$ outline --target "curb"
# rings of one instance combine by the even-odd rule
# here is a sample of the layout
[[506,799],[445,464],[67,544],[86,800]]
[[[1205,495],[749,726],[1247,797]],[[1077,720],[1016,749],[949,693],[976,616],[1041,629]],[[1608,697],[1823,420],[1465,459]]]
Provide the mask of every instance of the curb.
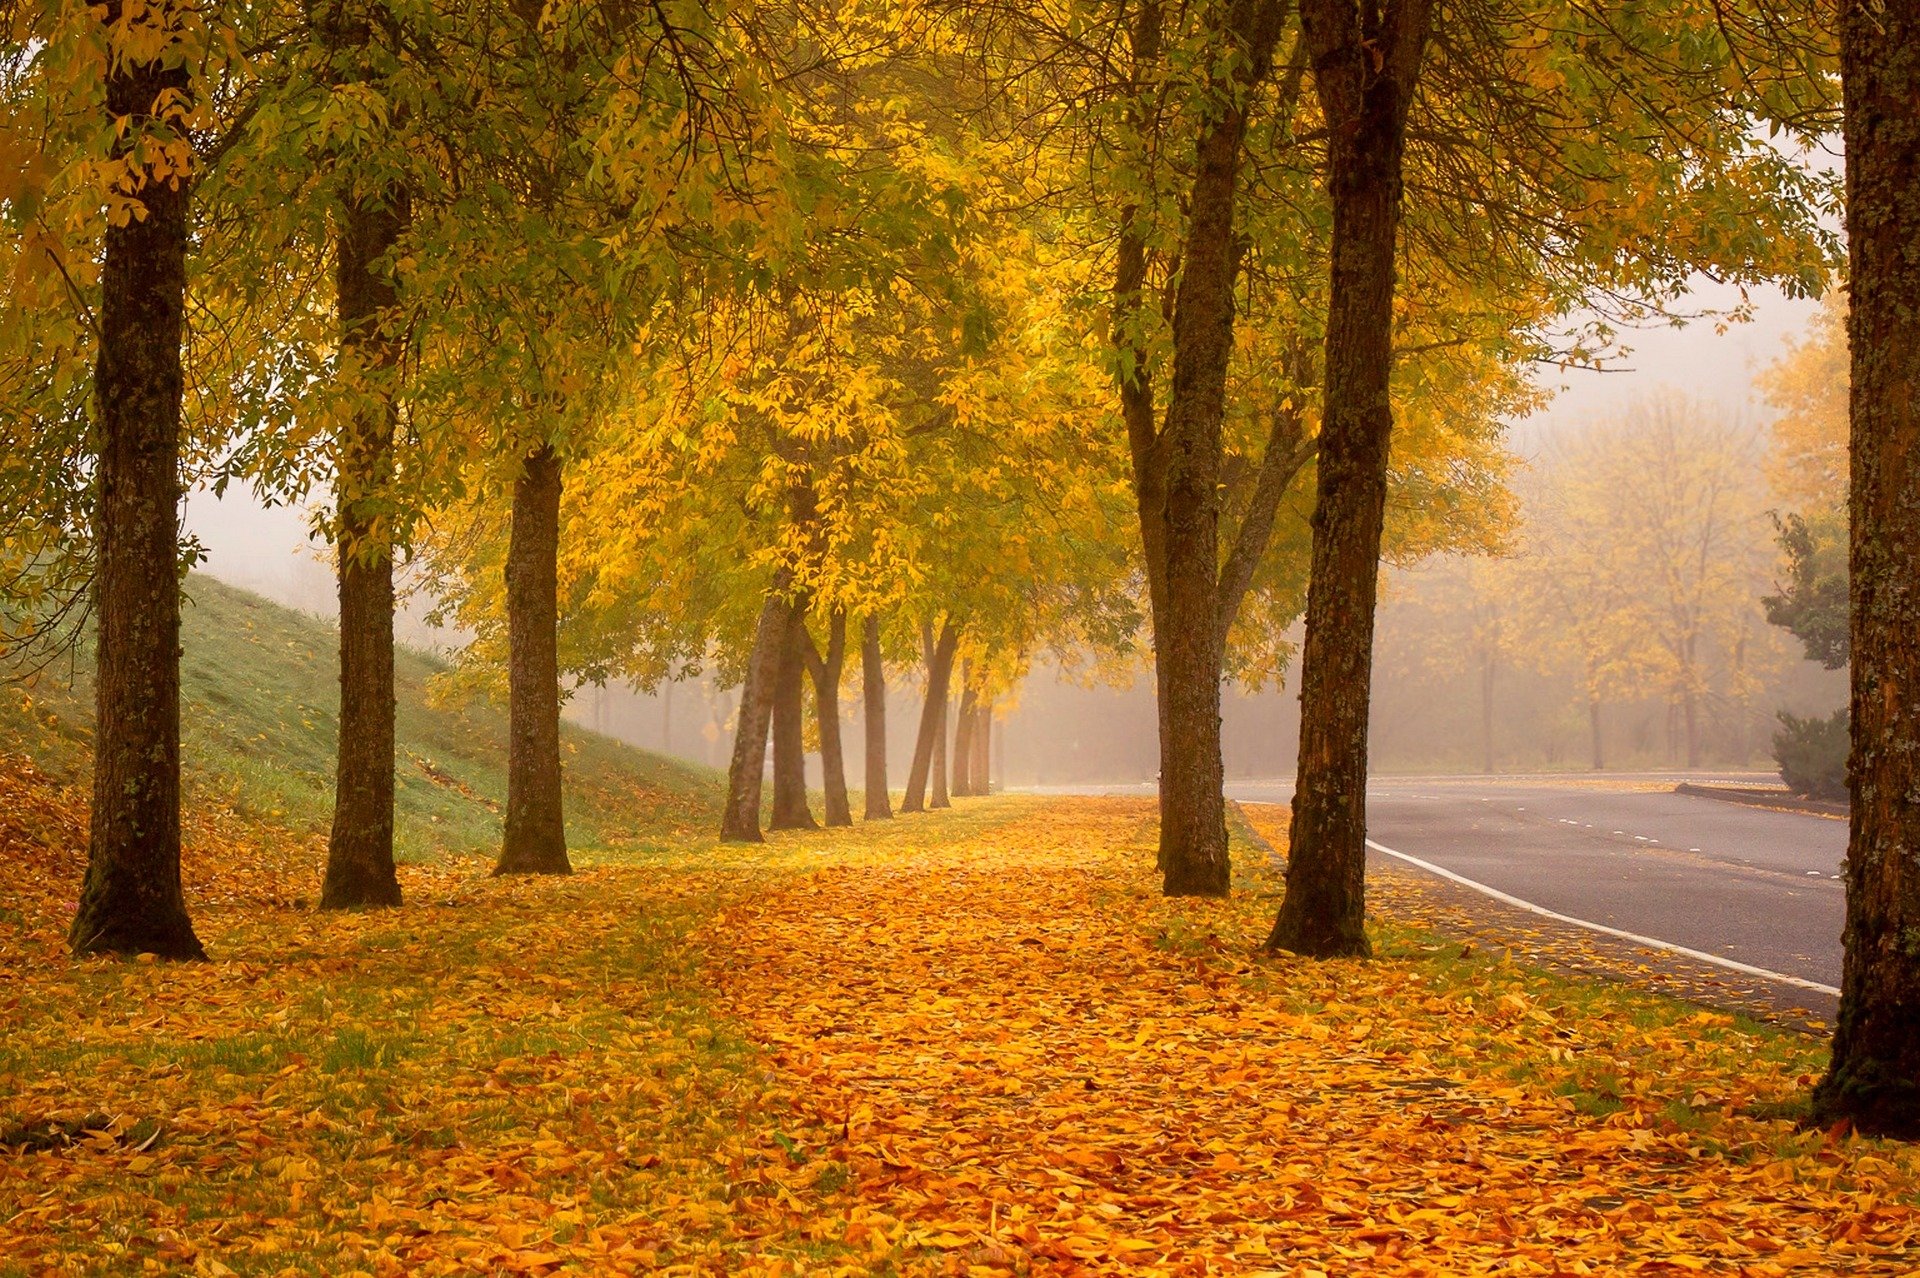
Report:
[[1800,798],[1783,790],[1771,791],[1681,782],[1673,788],[1676,794],[1707,798],[1755,807],[1813,815],[1846,818],[1850,810],[1847,804]]

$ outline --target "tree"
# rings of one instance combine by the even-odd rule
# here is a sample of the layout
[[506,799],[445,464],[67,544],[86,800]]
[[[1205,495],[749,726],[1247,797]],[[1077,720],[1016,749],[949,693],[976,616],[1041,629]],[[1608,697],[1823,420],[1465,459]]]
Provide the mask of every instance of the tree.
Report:
[[[394,516],[395,433],[399,406],[394,381],[404,359],[395,258],[412,218],[408,193],[378,162],[341,165],[337,174],[339,209],[334,251],[341,377],[358,392],[359,402],[345,413],[333,447],[336,505],[332,538],[337,557],[340,640],[340,710],[334,811],[320,905],[324,910],[399,905],[402,897],[393,857],[395,776],[394,557],[398,530]],[[375,77],[379,59],[372,9],[342,0],[322,11],[316,33],[331,63],[337,92],[353,93]]]
[[1302,0],[1301,20],[1329,138],[1326,182],[1333,212],[1332,282],[1327,325],[1323,419],[1318,457],[1313,561],[1302,672],[1302,730],[1284,899],[1266,947],[1321,957],[1370,953],[1364,926],[1366,740],[1373,618],[1384,515],[1388,451],[1393,422],[1390,391],[1395,270],[1403,189],[1402,162],[1409,109],[1424,60],[1432,9],[1426,0],[1389,0],[1356,8],[1339,0]]
[[560,692],[557,639],[557,549],[562,482],[560,462],[550,444],[526,458],[514,491],[509,553],[505,573],[510,633],[510,685],[508,798],[502,846],[494,873],[570,873],[562,803],[559,734]]
[[1920,296],[1920,181],[1920,2],[1846,0],[1838,10],[1846,161],[1850,353],[1851,831],[1846,867],[1847,913],[1841,999],[1830,1068],[1814,1093],[1814,1112],[1824,1121],[1848,1120],[1862,1130],[1913,1138],[1920,1132],[1920,944],[1920,808],[1911,801],[1920,785],[1920,609],[1913,583],[1920,578],[1920,411],[1911,390],[1920,383],[1920,329],[1913,320],[1913,299]]
[[1784,559],[1785,579],[1763,600],[1769,621],[1799,638],[1809,659],[1835,670],[1847,665],[1849,650],[1846,528],[1848,384],[1845,293],[1836,289],[1826,300],[1809,333],[1767,370],[1762,378],[1768,400],[1777,410],[1768,478],[1788,513],[1775,516],[1777,540]]
[[782,641],[773,692],[772,721],[773,745],[773,802],[769,826],[773,829],[813,829],[817,826],[809,808],[804,766],[804,687],[807,677],[806,649],[812,645],[805,626],[806,610],[804,599],[791,608]]
[[746,678],[742,688],[720,838],[727,842],[761,842],[760,809],[768,732],[773,708],[774,685],[778,678],[782,643],[790,625],[793,607],[786,595],[787,583],[778,578],[766,594],[755,629]]
[[[393,857],[396,695],[394,681],[394,534],[390,518],[396,407],[390,391],[376,391],[351,416],[337,443],[337,532],[341,688],[335,804],[321,902],[322,909],[398,906],[402,899]],[[402,360],[401,340],[391,327],[398,298],[390,267],[408,218],[404,193],[391,190],[348,196],[337,243],[337,289],[342,363],[373,380],[389,379]]]
[[879,617],[869,614],[862,623],[862,701],[864,725],[865,802],[864,818],[868,820],[889,819],[893,816],[887,784],[886,745],[886,681]]
[[1807,658],[1833,670],[1847,666],[1850,654],[1848,584],[1843,516],[1840,510],[1823,510],[1807,518],[1797,513],[1775,518],[1777,540],[1785,559],[1786,581],[1762,600],[1768,621],[1799,638]]
[[100,314],[95,378],[97,482],[95,609],[98,618],[95,762],[87,872],[68,940],[75,953],[154,953],[174,960],[206,958],[185,909],[180,870],[179,628],[179,531],[181,418],[185,379],[182,361],[193,151],[184,126],[196,92],[182,35],[189,13],[170,4],[130,8],[115,0],[102,11],[106,50],[105,109],[112,129],[110,207],[100,274]]
[[[835,610],[829,618],[827,642],[824,654],[808,635],[803,652],[814,687],[825,801],[825,824],[830,827],[851,825],[852,821],[846,779],[839,698],[846,653],[847,621],[845,611]],[[884,801],[884,772],[881,783]]]
[[[1302,9],[1327,128],[1326,185],[1335,220],[1314,554],[1302,672],[1303,733],[1286,896],[1268,945],[1314,955],[1364,954],[1366,732],[1383,474],[1390,462],[1392,332],[1403,184],[1420,196],[1410,206],[1407,264],[1457,276],[1478,261],[1480,281],[1500,280],[1517,303],[1503,340],[1554,359],[1591,363],[1612,346],[1611,319],[1641,317],[1683,294],[1694,270],[1709,266],[1724,278],[1779,279],[1801,295],[1819,291],[1832,241],[1806,214],[1823,183],[1759,140],[1754,121],[1772,102],[1747,84],[1748,65],[1728,47],[1730,24],[1719,11],[1677,3],[1599,14],[1573,5],[1512,3],[1452,11],[1429,31],[1430,7],[1421,0],[1353,6],[1330,1]],[[1561,350],[1548,336],[1552,317],[1597,304],[1606,316]]]

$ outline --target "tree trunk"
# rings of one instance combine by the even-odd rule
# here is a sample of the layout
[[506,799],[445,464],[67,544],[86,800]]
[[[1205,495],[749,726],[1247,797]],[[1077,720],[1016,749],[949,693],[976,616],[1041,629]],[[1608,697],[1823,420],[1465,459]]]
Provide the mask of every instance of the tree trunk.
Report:
[[766,753],[774,687],[778,677],[781,649],[787,635],[790,616],[795,610],[787,595],[792,576],[784,570],[776,573],[757,621],[753,646],[739,700],[735,740],[729,768],[728,791],[720,838],[724,842],[762,842],[760,815]]
[[990,794],[993,788],[991,773],[991,744],[993,719],[991,698],[981,698],[977,710],[977,724],[973,736],[974,758],[972,768],[972,778],[975,794],[982,796]]
[[852,825],[846,780],[839,699],[839,691],[845,663],[846,623],[845,613],[836,609],[831,616],[827,649],[823,658],[803,632],[803,653],[814,685],[821,751],[825,800],[825,824],[830,827]]
[[1491,776],[1495,770],[1495,747],[1494,743],[1495,667],[1493,661],[1489,660],[1483,663],[1481,674],[1482,694],[1483,774]]
[[572,872],[565,841],[560,743],[560,707],[557,639],[557,561],[562,473],[559,459],[549,444],[526,456],[515,484],[505,579],[509,627],[509,735],[508,794],[503,843],[495,874],[531,873],[566,874]]
[[791,609],[780,653],[773,699],[773,806],[768,828],[775,830],[817,828],[808,804],[804,760],[804,685],[806,678],[804,648],[811,642],[806,630],[806,608],[797,604]]
[[393,859],[395,780],[394,584],[389,497],[393,475],[395,410],[390,380],[403,355],[403,341],[384,327],[398,293],[384,260],[405,233],[409,215],[404,195],[391,190],[382,198],[363,196],[348,200],[336,240],[342,366],[370,379],[370,404],[352,415],[337,442],[338,564],[341,644],[339,737],[336,797],[321,909],[397,906],[402,901]]
[[1601,702],[1597,696],[1589,696],[1588,713],[1591,740],[1593,767],[1594,771],[1601,771],[1605,769],[1603,744]]
[[954,736],[951,793],[954,797],[969,797],[976,793],[972,772],[973,757],[972,744],[976,705],[974,689],[967,683],[967,674],[963,671],[962,686]]
[[1367,740],[1373,634],[1392,415],[1390,392],[1396,252],[1407,109],[1425,52],[1430,0],[1384,0],[1378,24],[1365,26],[1348,0],[1303,0],[1301,18],[1329,137],[1328,188],[1332,210],[1331,290],[1326,341],[1323,412],[1302,677],[1301,739],[1284,899],[1266,946],[1312,956],[1366,955],[1365,902]]
[[886,743],[886,685],[879,619],[869,615],[863,626],[862,658],[865,749],[865,819],[890,819],[892,815],[887,778]]
[[1876,4],[1844,0],[1840,8],[1849,248],[1851,678],[1851,835],[1846,865],[1847,911],[1841,999],[1830,1069],[1814,1093],[1815,1113],[1824,1123],[1847,1119],[1862,1131],[1920,1138],[1920,852],[1920,648],[1920,411],[1920,328],[1912,311],[1920,289],[1920,58],[1920,4],[1907,0]]
[[936,743],[943,735],[943,710],[949,687],[954,653],[958,639],[958,630],[951,616],[943,621],[938,637],[929,649],[927,689],[901,811],[907,813],[925,810],[928,784],[935,754]]
[[[1221,40],[1239,46],[1244,58],[1220,61],[1218,115],[1202,124],[1188,204],[1188,225],[1173,313],[1171,382],[1164,427],[1153,434],[1151,402],[1123,392],[1150,576],[1150,597],[1160,709],[1160,866],[1167,895],[1226,895],[1231,875],[1226,832],[1220,722],[1221,644],[1219,636],[1220,476],[1226,375],[1233,345],[1233,292],[1240,256],[1234,229],[1236,190],[1253,89],[1268,73],[1283,14],[1272,0],[1232,0]],[[1144,277],[1143,263],[1122,256],[1120,294],[1137,296]]]
[[943,697],[938,706],[938,724],[934,741],[930,781],[930,794],[927,806],[932,809],[945,809],[951,806],[949,779],[950,756],[948,746],[948,726],[953,715],[950,697]]
[[1701,756],[1699,740],[1697,695],[1690,687],[1684,694],[1682,707],[1686,761],[1688,769],[1698,769],[1701,765]]
[[[182,347],[190,187],[153,180],[130,164],[145,216],[107,229],[100,280],[101,302],[96,372],[97,562],[92,595],[98,624],[93,795],[87,870],[68,938],[74,953],[151,953],[170,959],[205,959],[186,910],[181,877],[179,704],[179,449],[183,388]],[[105,86],[108,115],[133,122],[113,151],[123,157],[152,124],[156,98],[190,91],[187,71],[155,61],[110,63]],[[106,21],[118,21],[119,4],[111,4]]]

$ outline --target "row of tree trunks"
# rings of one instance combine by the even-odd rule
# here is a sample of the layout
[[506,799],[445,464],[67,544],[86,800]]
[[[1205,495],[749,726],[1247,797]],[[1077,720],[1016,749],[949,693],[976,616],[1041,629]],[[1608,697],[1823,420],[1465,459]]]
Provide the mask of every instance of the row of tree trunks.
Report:
[[1430,0],[1397,0],[1381,5],[1377,26],[1344,0],[1302,0],[1301,20],[1329,138],[1328,189],[1332,210],[1331,282],[1309,594],[1302,668],[1301,737],[1285,895],[1267,946],[1313,956],[1364,955],[1370,950],[1364,929],[1367,743],[1372,642],[1392,418],[1390,395],[1396,248],[1402,201],[1402,165],[1408,109],[1428,38]]
[[971,686],[964,686],[958,716],[952,763],[952,794],[956,796],[984,796],[990,792],[990,742],[992,717],[991,700],[978,694]]
[[566,847],[560,747],[557,576],[562,467],[555,450],[548,444],[526,456],[515,484],[505,578],[509,628],[509,744],[508,795],[502,847],[495,874],[572,872]]
[[1830,1067],[1814,1094],[1814,1116],[1824,1124],[1847,1120],[1863,1131],[1920,1138],[1920,802],[1920,487],[1920,323],[1913,312],[1920,290],[1920,36],[1920,2],[1844,0],[1840,7],[1849,258],[1850,448],[1851,831],[1846,867],[1847,906],[1842,991]]
[[768,828],[776,830],[817,828],[808,803],[804,761],[804,686],[806,679],[805,649],[811,642],[805,627],[805,603],[796,603],[788,612],[781,642],[773,695],[772,718],[773,754],[773,806]]
[[[946,806],[944,775],[934,776],[936,757],[943,766],[945,753],[944,730],[945,710],[959,635],[953,617],[943,619],[936,638],[929,624],[923,637],[926,651],[928,683],[901,811],[908,813],[925,811],[929,806]],[[928,792],[930,779],[936,783],[936,801],[929,805]]]
[[864,622],[862,644],[863,699],[865,722],[865,816],[867,820],[889,819],[893,816],[888,786],[886,755],[886,684],[879,617],[869,616]]
[[[832,615],[824,654],[806,631],[804,604],[788,598],[784,573],[764,600],[743,686],[721,835],[723,841],[762,841],[759,817],[769,731],[772,735],[776,791],[770,829],[815,829],[805,789],[803,676],[814,685],[828,826],[852,825],[838,697],[846,659],[847,622],[843,613]],[[960,630],[948,617],[936,634],[930,624],[924,630],[928,684],[901,812],[949,806],[947,712]],[[887,788],[885,706],[886,684],[877,617],[863,621],[862,656],[865,723],[867,819],[890,819],[893,814]],[[990,761],[991,703],[965,687],[951,759],[955,794],[986,794]]]
[[[94,518],[99,549],[92,598],[98,625],[95,757],[87,869],[69,938],[74,953],[151,953],[176,960],[206,957],[187,914],[181,878],[179,706],[179,450],[184,376],[181,357],[187,272],[189,186],[136,170],[130,176],[145,215],[108,228],[105,236],[95,388],[98,503]],[[113,149],[124,160],[157,123],[153,107],[162,96],[187,94],[191,86],[184,66],[110,59],[105,84],[107,114],[126,123]],[[120,19],[120,4],[112,3],[104,16],[109,28]]]

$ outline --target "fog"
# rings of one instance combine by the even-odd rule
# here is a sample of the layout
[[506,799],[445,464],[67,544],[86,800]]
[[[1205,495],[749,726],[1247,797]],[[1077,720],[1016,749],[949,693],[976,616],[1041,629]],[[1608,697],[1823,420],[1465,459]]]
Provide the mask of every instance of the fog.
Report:
[[[1539,382],[1556,393],[1549,408],[1511,427],[1510,445],[1522,460],[1536,461],[1560,440],[1620,416],[1634,403],[1677,389],[1727,419],[1762,427],[1769,413],[1753,388],[1755,375],[1804,329],[1818,304],[1759,290],[1752,295],[1753,319],[1718,332],[1712,320],[1622,332],[1620,340],[1631,351],[1605,371],[1544,369]],[[1375,766],[1382,771],[1480,771],[1486,764],[1481,690],[1472,678],[1420,657],[1458,645],[1441,620],[1446,591],[1433,583],[1447,568],[1432,564],[1384,574],[1372,732]],[[1042,660],[995,727],[995,780],[1010,785],[1137,783],[1153,779],[1158,767],[1151,676],[1144,670],[1128,687],[1082,686]],[[185,526],[206,550],[206,572],[321,617],[334,615],[332,570],[303,510],[265,507],[245,491],[218,498],[203,490],[187,500]],[[693,678],[649,694],[622,687],[579,689],[566,710],[569,718],[632,743],[717,767],[726,763],[736,692]],[[1583,766],[1582,727],[1548,676],[1518,669],[1503,673],[1495,702],[1494,765],[1500,771]],[[1840,678],[1789,656],[1763,689],[1733,713],[1718,707],[1707,761],[1716,766],[1766,766],[1766,735],[1773,709],[1826,710],[1840,702]],[[1223,700],[1225,763],[1229,778],[1290,777],[1298,733],[1296,687],[1250,693],[1229,687]],[[1674,763],[1665,703],[1650,693],[1610,707],[1608,766],[1667,766]],[[903,779],[919,710],[916,689],[902,681],[889,697],[891,776]],[[403,641],[421,648],[452,649],[461,637],[425,624],[426,601],[414,598],[399,623]],[[846,697],[850,779],[859,778],[858,697]],[[1702,282],[1694,300],[1704,310],[1738,304],[1738,292]]]

